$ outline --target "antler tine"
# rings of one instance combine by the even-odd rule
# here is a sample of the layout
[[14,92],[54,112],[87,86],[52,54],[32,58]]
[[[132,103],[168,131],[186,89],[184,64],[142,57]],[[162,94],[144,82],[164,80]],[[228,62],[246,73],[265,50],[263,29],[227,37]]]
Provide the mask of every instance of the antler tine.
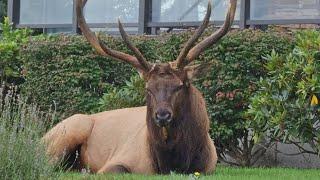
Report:
[[137,68],[141,70],[145,70],[145,69],[139,62],[136,57],[108,48],[100,39],[96,37],[96,36],[90,29],[87,24],[83,14],[83,9],[87,1],[88,0],[77,0],[76,10],[78,19],[78,24],[83,34],[92,46],[96,49],[98,53],[104,56],[110,56],[115,58],[124,62],[126,62]]
[[199,38],[207,27],[208,26],[211,14],[211,0],[209,0],[207,8],[207,11],[205,16],[200,27],[199,27],[190,39],[189,39],[176,60],[177,64],[177,68],[179,69],[184,67],[184,66],[188,64],[188,63],[185,58],[188,54],[188,53],[193,46],[194,44]]
[[196,57],[198,57],[201,52],[205,50],[208,46],[210,46],[215,43],[225,35],[229,30],[233,22],[235,14],[237,4],[237,0],[230,0],[230,3],[228,12],[226,16],[226,19],[222,27],[215,32],[210,36],[203,40],[191,49],[186,57],[186,64],[188,64],[193,61]]
[[127,46],[132,50],[140,64],[141,64],[146,71],[149,71],[151,67],[151,66],[147,61],[140,51],[133,45],[129,39],[129,37],[127,33],[126,33],[120,20],[119,18],[118,20],[119,30],[122,37],[122,38]]

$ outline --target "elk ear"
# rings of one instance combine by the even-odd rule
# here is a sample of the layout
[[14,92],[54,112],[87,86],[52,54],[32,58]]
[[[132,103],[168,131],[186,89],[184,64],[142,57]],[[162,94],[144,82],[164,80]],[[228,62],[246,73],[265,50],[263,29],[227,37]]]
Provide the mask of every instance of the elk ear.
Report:
[[187,77],[187,79],[191,81],[195,79],[197,79],[203,77],[211,70],[213,63],[209,62],[210,63],[205,63],[201,64],[193,65],[186,66],[184,69],[186,73]]
[[147,78],[147,75],[146,74],[143,70],[137,69],[138,73],[141,79],[142,78],[144,80],[148,79]]
[[156,68],[156,64],[150,64],[152,65],[150,70],[149,71],[149,72],[143,71],[145,70],[139,69],[137,67],[137,70],[139,74],[140,78],[141,78],[146,81],[147,80],[148,80],[150,72],[152,71]]

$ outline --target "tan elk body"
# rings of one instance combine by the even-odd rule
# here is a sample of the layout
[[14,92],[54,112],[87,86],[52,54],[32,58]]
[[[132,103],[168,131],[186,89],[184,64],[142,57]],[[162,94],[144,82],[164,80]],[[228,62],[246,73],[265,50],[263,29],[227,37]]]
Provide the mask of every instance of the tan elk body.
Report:
[[146,96],[147,106],[107,111],[90,115],[77,114],[64,120],[51,129],[43,138],[47,146],[47,154],[56,162],[78,150],[80,168],[88,167],[92,172],[105,173],[118,173],[165,174],[174,171],[180,173],[191,173],[196,172],[210,173],[214,171],[217,161],[217,156],[215,146],[209,135],[209,122],[204,99],[201,94],[191,83],[192,78],[204,70],[202,66],[188,66],[202,51],[216,42],[227,33],[233,21],[236,7],[236,0],[230,0],[230,5],[224,25],[213,34],[195,45],[198,39],[208,25],[211,12],[211,4],[209,3],[206,15],[202,24],[184,46],[176,61],[169,63],[149,64],[140,52],[130,41],[120,22],[119,27],[122,38],[134,55],[130,55],[110,49],[105,45],[92,33],[87,25],[82,12],[87,0],[77,0],[77,11],[80,29],[86,38],[99,54],[111,57],[130,64],[135,67],[146,81]]

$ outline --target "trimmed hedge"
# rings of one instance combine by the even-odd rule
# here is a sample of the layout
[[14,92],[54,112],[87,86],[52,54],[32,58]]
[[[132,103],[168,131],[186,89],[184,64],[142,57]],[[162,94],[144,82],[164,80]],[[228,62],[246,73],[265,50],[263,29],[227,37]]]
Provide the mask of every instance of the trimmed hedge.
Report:
[[[123,86],[126,80],[130,78],[134,74],[136,74],[135,70],[128,65],[109,58],[105,58],[97,55],[89,45],[85,39],[79,36],[60,36],[56,37],[48,38],[46,40],[38,39],[31,41],[22,51],[26,74],[26,82],[22,87],[23,94],[31,99],[45,109],[52,107],[56,108],[58,113],[64,113],[63,117],[71,115],[75,113],[85,113],[94,112],[98,107],[98,102],[103,93],[113,86]],[[139,42],[138,46],[143,52],[148,50],[146,54],[147,59],[153,58],[155,50],[156,41],[151,40],[149,41],[143,41]],[[122,42],[118,38],[106,37],[103,39],[107,41],[111,48],[126,52],[128,51]]]
[[[98,56],[83,37],[75,36],[59,36],[42,40],[33,40],[22,50],[26,73],[26,83],[22,86],[23,93],[45,109],[55,105],[59,113],[65,113],[60,117],[65,117],[75,113],[89,113],[104,110],[143,105],[144,101],[143,97],[144,92],[143,83],[136,78],[137,74],[130,66],[111,59]],[[265,61],[263,57],[270,53],[274,49],[278,52],[287,52],[293,49],[293,44],[290,33],[272,31],[266,32],[250,30],[234,31],[230,33],[217,44],[205,51],[197,60],[202,61],[214,61],[215,65],[207,77],[203,77],[194,83],[203,92],[206,99],[208,111],[211,121],[211,134],[217,144],[220,157],[227,155],[234,157],[237,165],[249,166],[253,164],[255,160],[251,155],[254,142],[248,131],[249,126],[245,112],[248,107],[249,98],[256,90],[256,84],[261,76],[265,76],[266,72],[264,67]],[[192,33],[188,31],[180,34],[166,34],[155,37],[136,36],[132,38],[134,42],[143,53],[149,61],[171,61],[177,57],[184,43]],[[120,38],[107,36],[102,39],[113,49],[130,53]],[[205,33],[210,35],[212,29]],[[246,138],[246,142],[238,142]]]

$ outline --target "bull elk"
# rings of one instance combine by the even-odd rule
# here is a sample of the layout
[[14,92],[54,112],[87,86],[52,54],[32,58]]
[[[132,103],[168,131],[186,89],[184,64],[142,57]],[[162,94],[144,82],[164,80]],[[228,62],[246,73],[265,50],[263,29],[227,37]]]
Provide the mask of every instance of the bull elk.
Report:
[[79,22],[79,26],[83,34],[89,42],[100,55],[112,57],[116,59],[130,64],[137,69],[146,82],[146,106],[108,111],[90,115],[78,114],[65,119],[50,130],[42,139],[46,144],[48,154],[54,162],[62,159],[67,154],[71,154],[79,150],[79,159],[81,167],[89,167],[92,172],[105,173],[118,173],[165,174],[174,171],[180,173],[190,173],[197,172],[209,173],[214,171],[217,161],[217,156],[215,146],[209,135],[209,122],[204,99],[201,94],[191,83],[192,78],[200,74],[203,69],[199,66],[189,65],[208,47],[214,44],[228,32],[233,21],[235,13],[237,0],[231,0],[224,24],[214,33],[195,45],[201,35],[208,25],[211,13],[211,3],[209,2],[203,22],[184,46],[176,60],[169,63],[149,63],[142,54],[131,42],[120,21],[119,26],[120,33],[125,43],[132,52],[134,56],[110,49],[91,31],[86,23],[83,13],[86,0],[77,0],[76,10]]

